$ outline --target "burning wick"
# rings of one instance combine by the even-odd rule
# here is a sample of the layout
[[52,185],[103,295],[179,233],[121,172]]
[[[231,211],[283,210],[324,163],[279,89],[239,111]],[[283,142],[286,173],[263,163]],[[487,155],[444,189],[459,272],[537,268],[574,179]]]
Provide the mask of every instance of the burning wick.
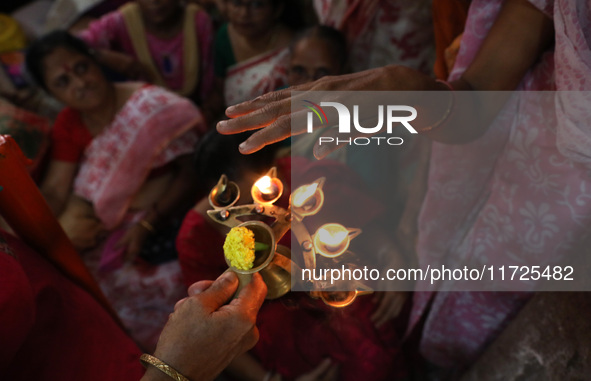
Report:
[[276,178],[272,178],[266,175],[256,181],[252,189],[253,198],[256,202],[263,203],[272,203],[277,200],[280,196],[282,192],[282,188],[280,180]]
[[277,192],[277,188],[272,182],[270,176],[264,176],[258,180],[255,184],[255,186],[259,189],[262,194],[267,195],[271,195]]
[[333,223],[324,225],[318,229],[315,235],[314,243],[320,254],[327,257],[335,257],[345,252],[349,245],[349,232],[343,225]]
[[318,183],[313,183],[313,184],[301,186],[301,187],[297,189],[292,198],[292,202],[293,206],[298,207],[303,207],[307,202],[311,200],[316,191],[318,187]]
[[348,233],[347,231],[337,231],[333,233],[324,228],[323,228],[318,231],[320,243],[321,241],[329,251],[336,251],[340,248],[347,237]]

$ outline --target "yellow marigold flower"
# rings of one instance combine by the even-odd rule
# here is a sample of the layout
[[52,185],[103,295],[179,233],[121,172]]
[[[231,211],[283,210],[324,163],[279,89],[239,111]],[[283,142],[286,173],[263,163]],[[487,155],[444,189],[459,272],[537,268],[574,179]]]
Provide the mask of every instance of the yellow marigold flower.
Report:
[[233,227],[226,237],[223,248],[225,256],[233,267],[240,270],[250,270],[253,266],[255,255],[255,244],[254,233],[249,229],[245,227]]

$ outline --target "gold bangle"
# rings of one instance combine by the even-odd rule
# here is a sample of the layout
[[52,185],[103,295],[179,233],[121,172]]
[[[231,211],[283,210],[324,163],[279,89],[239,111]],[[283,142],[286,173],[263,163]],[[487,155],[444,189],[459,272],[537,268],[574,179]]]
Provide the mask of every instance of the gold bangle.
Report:
[[147,230],[151,233],[154,234],[156,231],[153,225],[144,219],[140,219],[142,220],[138,221],[138,224]]
[[450,103],[443,116],[435,123],[429,126],[420,129],[419,132],[423,133],[424,132],[429,132],[443,125],[447,120],[451,114],[453,110],[455,103],[455,99],[454,90],[450,83],[446,81],[440,80],[435,81],[444,85],[448,88],[451,93]]
[[151,355],[145,353],[141,355],[140,360],[143,366],[147,368],[148,364],[153,366],[173,379],[177,381],[190,381],[189,379],[167,364],[159,359]]

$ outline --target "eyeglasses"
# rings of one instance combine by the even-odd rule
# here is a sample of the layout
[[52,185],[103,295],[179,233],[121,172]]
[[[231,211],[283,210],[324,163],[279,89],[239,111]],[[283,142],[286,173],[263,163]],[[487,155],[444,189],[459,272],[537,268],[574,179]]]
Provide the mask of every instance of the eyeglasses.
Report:
[[261,10],[269,6],[271,3],[270,1],[258,0],[251,1],[235,0],[229,0],[228,3],[234,7],[238,8],[239,7],[245,7],[250,10],[252,11],[256,11]]

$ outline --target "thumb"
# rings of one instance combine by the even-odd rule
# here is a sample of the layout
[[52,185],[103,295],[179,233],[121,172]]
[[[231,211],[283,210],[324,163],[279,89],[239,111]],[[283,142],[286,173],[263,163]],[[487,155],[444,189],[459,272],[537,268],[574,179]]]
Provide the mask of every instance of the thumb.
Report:
[[211,284],[211,286],[201,293],[197,295],[201,302],[207,312],[211,313],[217,310],[231,299],[238,287],[238,279],[235,273],[231,271],[226,271]]

